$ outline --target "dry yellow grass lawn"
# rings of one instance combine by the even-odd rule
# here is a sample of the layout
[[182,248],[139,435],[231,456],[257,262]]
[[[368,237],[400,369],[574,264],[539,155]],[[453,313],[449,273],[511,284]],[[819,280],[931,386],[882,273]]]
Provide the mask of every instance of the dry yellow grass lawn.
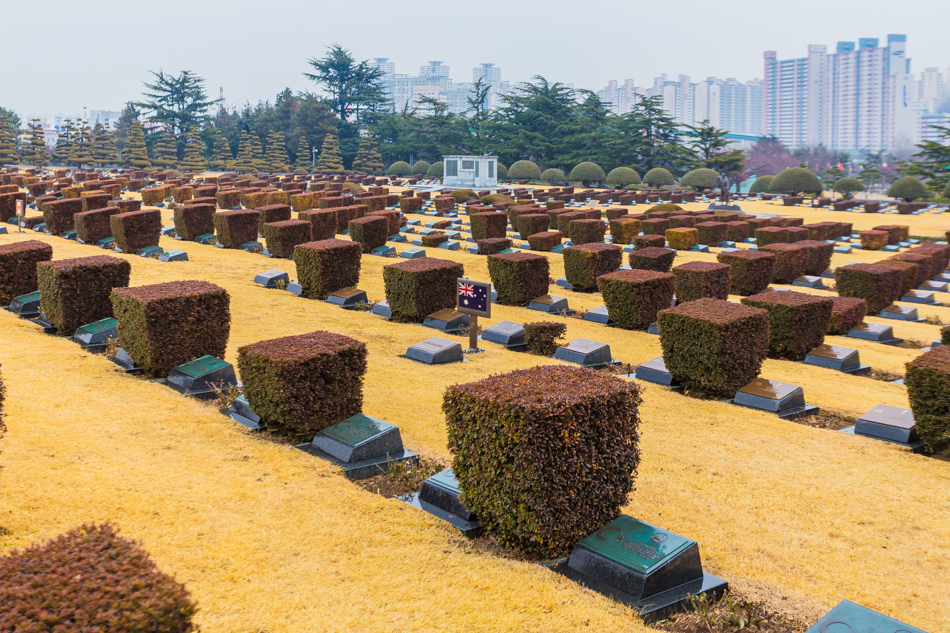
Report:
[[[205,631],[408,630],[638,631],[644,628],[631,612],[535,566],[476,553],[442,523],[403,504],[366,493],[311,456],[246,432],[212,408],[142,379],[125,376],[103,357],[86,354],[70,341],[43,335],[36,326],[0,312],[0,360],[8,390],[8,433],[0,445],[0,524],[11,532],[0,538],[0,550],[47,538],[85,521],[115,521],[126,535],[142,540],[161,566],[186,582],[201,606],[199,621]],[[697,401],[650,385],[644,397],[641,470],[626,512],[699,541],[706,569],[727,578],[737,590],[766,598],[774,608],[812,619],[847,597],[932,632],[947,630],[950,526],[950,463],[913,455],[891,445],[800,425],[722,403]],[[406,446],[427,456],[449,458],[440,398],[445,386],[551,360],[505,351],[491,343],[467,363],[430,368],[396,356],[435,332],[418,326],[397,324],[249,284],[254,274],[276,266],[294,274],[293,263],[163,239],[165,249],[184,246],[192,261],[166,264],[130,256],[133,286],[177,279],[203,279],[223,285],[231,293],[233,322],[227,360],[235,363],[238,346],[268,338],[327,328],[365,341],[370,351],[364,411],[400,426]],[[904,387],[794,363],[767,361],[763,376],[802,385],[809,403],[855,417],[879,403],[907,406]],[[659,338],[568,319],[568,338],[585,337],[610,343],[614,358],[636,364],[660,355]],[[835,337],[831,342],[861,349],[863,362],[896,369],[919,352]],[[384,298],[380,267],[392,261],[366,256],[360,285],[373,300]],[[430,249],[430,255],[461,260],[472,278],[488,279],[485,258]],[[101,254],[100,250],[55,238],[39,237],[53,244],[55,258]],[[493,319],[525,322],[546,317],[526,309],[495,306]],[[559,291],[578,309],[600,305],[599,297]],[[0,243],[38,237],[31,233],[0,236]],[[921,324],[921,339],[936,337],[937,326]],[[562,275],[559,257],[552,257],[552,277]],[[678,261],[715,258],[691,253]],[[935,310],[950,321],[950,308]]]

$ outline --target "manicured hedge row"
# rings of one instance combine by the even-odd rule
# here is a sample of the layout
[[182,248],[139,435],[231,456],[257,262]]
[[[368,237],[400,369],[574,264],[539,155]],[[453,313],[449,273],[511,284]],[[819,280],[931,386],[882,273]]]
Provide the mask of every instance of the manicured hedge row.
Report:
[[214,233],[214,218],[216,207],[210,204],[194,204],[181,206],[174,209],[173,216],[176,236],[186,241],[192,241],[199,236]]
[[317,331],[310,333],[262,341],[238,349],[238,366],[243,383],[243,392],[251,408],[271,430],[295,440],[309,440],[318,432],[361,412],[363,401],[363,381],[367,366],[367,350],[365,344],[352,338],[331,332]]
[[111,237],[111,227],[110,218],[115,215],[121,212],[118,207],[106,207],[102,208],[78,213],[74,216],[74,221],[78,240],[88,244],[95,244],[100,240],[106,238]]
[[426,316],[442,309],[456,307],[457,279],[464,276],[464,265],[448,260],[426,257],[383,266],[383,276],[386,296],[394,320],[398,322],[423,322]]
[[561,244],[563,233],[559,231],[547,231],[528,236],[527,239],[531,250],[546,252]]
[[830,335],[846,335],[854,327],[863,322],[867,312],[867,302],[863,299],[852,297],[832,297],[833,304],[831,316],[826,333]]
[[496,212],[490,212],[486,213],[475,213],[470,216],[471,223],[470,228],[473,239],[478,240],[492,238],[501,238],[505,237],[508,224],[508,218],[504,213]]
[[547,256],[530,253],[517,252],[488,256],[488,271],[499,302],[504,305],[525,305],[532,300],[547,294],[549,285],[549,262]]
[[694,301],[661,311],[657,317],[665,364],[673,379],[683,384],[687,391],[704,397],[732,397],[736,391],[756,378],[767,355],[769,347],[769,315],[765,310],[709,298]]
[[41,262],[50,261],[52,257],[52,246],[37,240],[28,240],[0,245],[0,306],[7,306],[16,297],[38,290],[37,271],[37,264]]
[[894,267],[902,272],[902,281],[901,285],[900,296],[903,296],[916,287],[916,284],[919,273],[919,266],[912,262],[891,259],[888,259],[877,262],[877,265]]
[[833,309],[833,300],[830,298],[789,291],[774,291],[743,298],[742,303],[750,306],[765,309],[770,315],[770,330],[769,357],[780,358],[796,361],[804,359],[809,351],[822,344],[830,321]]
[[627,216],[622,216],[609,222],[609,228],[612,239],[612,243],[622,245],[630,244],[640,232],[641,228],[641,220]]
[[233,210],[214,213],[213,218],[214,227],[218,242],[226,248],[238,248],[245,243],[257,241],[260,221],[260,210],[247,209],[243,210]]
[[575,245],[592,244],[598,243],[603,241],[606,230],[606,226],[602,220],[585,218],[571,221],[568,226],[569,234],[571,242]]
[[60,235],[75,228],[75,222],[74,218],[75,214],[82,212],[82,201],[77,198],[63,199],[45,203],[42,208],[45,223],[47,224],[47,231],[54,235]]
[[836,285],[840,296],[861,298],[866,300],[868,314],[877,314],[899,298],[903,276],[900,270],[892,267],[870,264],[852,264],[837,267],[835,274]]
[[494,376],[472,383],[452,386],[446,391],[443,403],[454,470],[461,490],[460,499],[503,544],[523,552],[551,556],[567,552],[577,542],[617,516],[631,490],[639,460],[639,422],[640,388],[634,383],[592,370],[554,365],[537,367]]
[[703,298],[713,298],[725,300],[729,296],[730,284],[730,267],[726,264],[711,262],[689,262],[672,268],[672,272],[676,278],[675,289],[678,304]]
[[805,273],[809,260],[809,254],[807,250],[800,248],[796,245],[780,243],[760,247],[759,251],[773,253],[776,257],[774,266],[772,282],[780,284],[791,284]]
[[277,258],[288,258],[293,254],[295,246],[311,241],[311,223],[304,220],[291,220],[267,223],[263,225],[263,234],[269,254]]
[[309,210],[298,213],[298,219],[307,221],[311,223],[311,236],[314,241],[325,240],[333,238],[337,232],[337,212],[333,209],[324,209],[320,210]]
[[357,242],[334,239],[327,239],[299,244],[294,251],[294,260],[297,272],[297,276],[302,288],[302,296],[312,299],[324,300],[332,293],[345,288],[356,286],[359,280],[362,249]]
[[907,364],[905,382],[918,433],[932,451],[939,451],[950,445],[950,346],[941,346],[923,354]]
[[374,249],[380,247],[385,246],[389,234],[389,223],[386,217],[373,215],[369,215],[349,221],[348,227],[349,233],[352,240],[360,244],[364,253],[369,253]]
[[717,255],[717,260],[721,263],[730,265],[730,292],[737,295],[746,296],[757,294],[765,290],[771,282],[776,258],[775,254],[767,251],[740,250],[731,252],[722,252]]
[[666,241],[672,249],[679,250],[687,250],[699,244],[699,230],[683,226],[678,228],[667,229],[665,233]]
[[598,286],[603,296],[610,320],[623,329],[644,330],[657,319],[658,312],[671,306],[674,292],[675,277],[670,273],[634,269],[609,273],[598,278]]
[[232,209],[239,206],[241,202],[242,192],[238,189],[221,189],[216,194],[217,206],[223,209]]
[[128,288],[117,288],[112,294],[112,307],[117,320],[120,345],[136,363],[152,376],[165,376],[175,367],[206,355],[224,358],[230,330],[230,297],[225,289],[209,282],[188,280],[171,282]]
[[676,251],[671,249],[656,247],[648,247],[632,251],[629,255],[629,261],[631,268],[635,269],[650,270],[658,272],[669,272],[676,257]]
[[563,252],[565,273],[567,281],[572,285],[575,291],[588,292],[596,290],[598,277],[616,270],[621,266],[623,251],[619,245],[594,243],[568,247]]
[[128,286],[131,266],[125,259],[104,255],[43,262],[37,263],[37,274],[42,310],[45,316],[61,335],[72,336],[78,327],[113,316],[112,305],[109,298],[113,288]]
[[125,253],[134,253],[143,248],[158,245],[162,227],[160,210],[155,209],[116,214],[110,217],[110,226],[116,247]]

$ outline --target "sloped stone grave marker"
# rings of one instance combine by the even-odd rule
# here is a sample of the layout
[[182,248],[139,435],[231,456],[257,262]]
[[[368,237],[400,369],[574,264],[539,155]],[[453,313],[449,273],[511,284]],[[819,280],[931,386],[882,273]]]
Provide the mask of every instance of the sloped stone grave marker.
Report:
[[864,340],[868,340],[889,345],[897,345],[903,341],[895,337],[891,326],[881,324],[863,323],[854,327],[848,332],[847,336]]
[[485,329],[480,336],[484,340],[497,343],[503,345],[508,349],[525,347],[525,332],[522,324],[509,321],[504,321]]
[[926,632],[852,602],[845,599],[804,633],[926,633]]
[[165,384],[184,395],[201,399],[212,399],[216,396],[212,385],[225,389],[241,385],[237,380],[233,365],[216,357],[207,355],[179,366],[171,371],[166,379],[160,379],[156,381]]
[[555,359],[575,363],[588,368],[601,367],[612,363],[612,359],[609,345],[587,339],[579,338],[559,347],[556,351],[554,357]]
[[636,379],[668,387],[675,390],[682,389],[681,385],[673,379],[666,367],[663,357],[661,356],[639,365],[634,375]]
[[916,424],[911,410],[887,405],[879,404],[859,418],[854,426],[844,428],[842,432],[876,439],[905,446],[915,452],[921,451],[926,443],[920,439],[916,431]]
[[38,290],[14,298],[6,309],[11,312],[22,318],[31,320],[40,316],[40,293]]
[[459,500],[459,485],[452,468],[444,470],[429,478],[423,484],[420,492],[400,497],[400,499],[445,521],[462,532],[465,537],[476,537],[482,532],[482,526],[473,513],[466,508]]
[[737,392],[733,402],[737,405],[774,413],[784,419],[799,417],[819,412],[818,407],[806,404],[803,389],[798,386],[762,378],[758,378],[743,387]]
[[346,477],[352,480],[364,479],[385,472],[393,462],[415,461],[419,458],[416,453],[404,449],[398,427],[361,413],[318,432],[310,444],[297,445],[297,448],[331,462],[340,467]]
[[833,369],[850,374],[864,374],[870,372],[870,366],[861,365],[858,350],[833,345],[823,344],[811,350],[803,361],[804,363]]
[[290,282],[289,273],[278,269],[272,269],[255,276],[253,283],[261,285],[267,288],[279,288],[283,285],[285,289]]
[[437,337],[431,337],[410,347],[405,354],[407,358],[427,364],[443,364],[464,361],[461,343],[451,341]]
[[331,293],[327,298],[328,303],[339,306],[345,309],[356,309],[359,305],[368,303],[368,298],[365,291],[355,287],[349,287]]
[[106,350],[109,340],[118,340],[117,319],[110,317],[79,327],[73,335],[73,340],[78,343],[84,349],[91,352],[101,352]]

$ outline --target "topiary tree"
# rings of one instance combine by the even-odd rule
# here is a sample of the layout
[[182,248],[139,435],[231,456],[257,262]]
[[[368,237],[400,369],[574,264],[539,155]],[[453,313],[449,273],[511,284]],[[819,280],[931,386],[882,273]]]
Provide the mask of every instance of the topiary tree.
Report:
[[402,177],[410,176],[413,173],[412,168],[406,161],[396,161],[389,166],[386,171],[386,175],[394,175]]
[[233,159],[230,147],[222,130],[218,128],[214,128],[214,137],[211,160],[210,161],[210,168],[217,170],[224,170]]
[[943,197],[946,198],[950,198],[950,182],[948,182],[944,190],[943,191]]
[[765,176],[758,177],[752,184],[748,193],[756,193],[754,194],[767,193],[770,191],[771,184],[775,177],[771,175],[763,175]]
[[844,199],[849,199],[853,198],[854,194],[864,190],[865,188],[864,184],[859,180],[855,178],[842,178],[835,183],[834,187],[834,191],[843,195]]
[[424,160],[419,160],[412,164],[411,172],[413,175],[417,174],[421,174],[425,175],[430,167],[431,167],[431,163]]
[[776,176],[772,181],[770,185],[770,192],[777,193],[783,193],[792,196],[796,196],[808,193],[817,195],[821,193],[823,189],[822,185],[816,174],[809,169],[802,167],[794,167],[785,169]]
[[142,126],[140,121],[136,120],[130,125],[125,147],[122,154],[122,165],[126,167],[137,169],[147,169],[153,167],[148,154]]
[[643,182],[653,187],[657,187],[673,185],[675,181],[671,172],[665,168],[657,167],[648,171],[643,178]]
[[289,161],[284,134],[279,131],[273,131],[268,135],[267,146],[267,153],[265,159],[265,163],[270,172],[289,172]]
[[341,153],[340,152],[338,137],[334,134],[327,133],[322,144],[316,169],[317,173],[336,174],[340,174],[344,172],[344,167]]
[[174,134],[169,126],[165,126],[159,134],[158,140],[153,150],[152,163],[158,166],[167,168],[176,166],[178,162],[177,157],[177,144]]
[[294,173],[297,174],[309,173],[312,166],[312,162],[311,149],[305,136],[301,134],[298,144],[296,159],[294,166]]
[[716,187],[719,176],[718,172],[707,168],[699,168],[686,173],[680,180],[680,184],[702,192],[707,189],[711,189]]
[[81,166],[92,163],[91,143],[92,141],[90,129],[87,122],[79,120],[76,139],[71,148],[68,159],[68,164],[76,166]]
[[42,125],[39,119],[34,118],[29,121],[29,136],[27,145],[23,152],[23,160],[28,164],[40,167],[47,165],[49,162],[49,153],[45,141],[45,137]]
[[572,169],[569,176],[570,182],[581,182],[585,187],[590,186],[590,183],[603,183],[607,177],[603,169],[595,163],[591,162],[581,162]]
[[434,163],[433,163],[425,173],[426,177],[431,178],[440,178],[444,175],[443,161],[439,161]]
[[927,196],[927,191],[925,186],[918,178],[911,176],[904,176],[893,183],[887,192],[888,196],[901,199],[905,202],[912,202],[918,198],[922,198]]
[[227,168],[236,172],[246,173],[255,171],[253,152],[250,135],[247,131],[242,131],[240,136],[238,153],[234,160],[230,162]]
[[531,161],[525,160],[519,160],[512,165],[508,170],[508,177],[513,180],[539,180],[541,176],[541,171],[537,164]]
[[554,168],[550,168],[543,171],[540,176],[540,181],[550,184],[557,184],[564,183],[566,179],[564,172],[560,169]]
[[15,164],[19,162],[19,158],[16,149],[16,136],[13,127],[12,121],[6,116],[0,116],[0,165],[7,164]]
[[498,161],[496,171],[498,180],[504,180],[508,179],[508,168],[502,163]]
[[93,142],[92,147],[93,161],[97,166],[102,167],[109,165],[117,165],[119,161],[114,140],[110,130],[107,126],[97,123],[93,132]]
[[53,154],[53,160],[56,164],[67,165],[69,155],[76,136],[76,129],[72,119],[65,119],[58,134]]
[[205,159],[203,142],[196,127],[192,127],[186,137],[186,144],[183,159],[181,163],[182,169],[194,172],[202,172],[208,169],[208,161]]
[[263,149],[259,135],[254,132],[249,133],[252,162],[254,166],[254,171],[262,171],[265,167]]
[[378,150],[377,142],[375,136],[369,134],[362,136],[356,157],[353,164],[353,170],[359,173],[370,175],[377,175],[383,172],[384,165],[382,162],[382,158]]
[[638,173],[633,169],[629,167],[616,167],[607,176],[606,180],[607,184],[622,187],[638,184],[642,182]]

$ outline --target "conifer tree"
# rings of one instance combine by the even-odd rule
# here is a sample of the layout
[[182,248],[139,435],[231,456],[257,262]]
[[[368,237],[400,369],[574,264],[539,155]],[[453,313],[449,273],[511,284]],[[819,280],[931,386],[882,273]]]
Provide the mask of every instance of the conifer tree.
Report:
[[68,164],[79,167],[93,163],[92,151],[91,151],[92,137],[88,122],[80,119],[77,122],[78,131],[70,148],[68,156]]
[[96,165],[100,167],[118,165],[118,158],[114,141],[111,131],[108,126],[97,123],[93,132],[94,138],[92,146],[93,160]]
[[261,143],[260,138],[256,132],[249,133],[251,152],[251,162],[254,168],[250,171],[258,172],[262,171],[265,166],[262,144]]
[[383,172],[384,167],[381,156],[378,150],[376,140],[374,136],[367,134],[361,138],[359,148],[353,164],[353,170],[358,173],[369,175],[377,175]]
[[233,161],[233,155],[224,134],[219,128],[214,128],[214,138],[210,168],[216,170],[223,170],[227,168],[228,164]]
[[301,135],[298,145],[297,152],[296,161],[294,165],[296,173],[300,171],[309,172],[312,166],[311,150],[305,136]]
[[53,155],[53,159],[55,163],[63,165],[68,164],[69,156],[72,150],[72,147],[75,142],[77,131],[72,119],[64,119],[64,121],[59,133]]
[[173,167],[177,165],[177,153],[176,140],[173,133],[169,127],[165,127],[160,133],[158,140],[153,150],[152,163],[157,166],[165,168]]
[[127,167],[138,169],[147,169],[152,167],[152,163],[149,159],[143,129],[140,121],[136,120],[130,126],[124,150],[122,156],[122,164]]
[[29,125],[29,138],[27,146],[23,153],[24,163],[39,167],[47,165],[49,161],[49,155],[45,140],[44,132],[40,120],[35,118],[30,120]]
[[251,135],[246,131],[242,131],[239,142],[238,154],[234,160],[228,165],[228,169],[242,173],[246,173],[255,171]]
[[0,116],[0,165],[9,164],[18,164],[19,158],[16,149],[16,137],[11,120],[5,116]]
[[324,174],[339,174],[344,172],[344,168],[340,151],[338,137],[333,134],[327,134],[324,139],[321,149],[317,166],[316,172]]
[[289,161],[284,134],[279,131],[274,131],[268,136],[267,147],[267,152],[265,161],[268,169],[271,173],[285,172],[289,171]]
[[208,162],[205,157],[203,142],[197,128],[193,126],[186,136],[186,142],[183,159],[181,163],[182,169],[193,172],[202,172],[208,170]]

